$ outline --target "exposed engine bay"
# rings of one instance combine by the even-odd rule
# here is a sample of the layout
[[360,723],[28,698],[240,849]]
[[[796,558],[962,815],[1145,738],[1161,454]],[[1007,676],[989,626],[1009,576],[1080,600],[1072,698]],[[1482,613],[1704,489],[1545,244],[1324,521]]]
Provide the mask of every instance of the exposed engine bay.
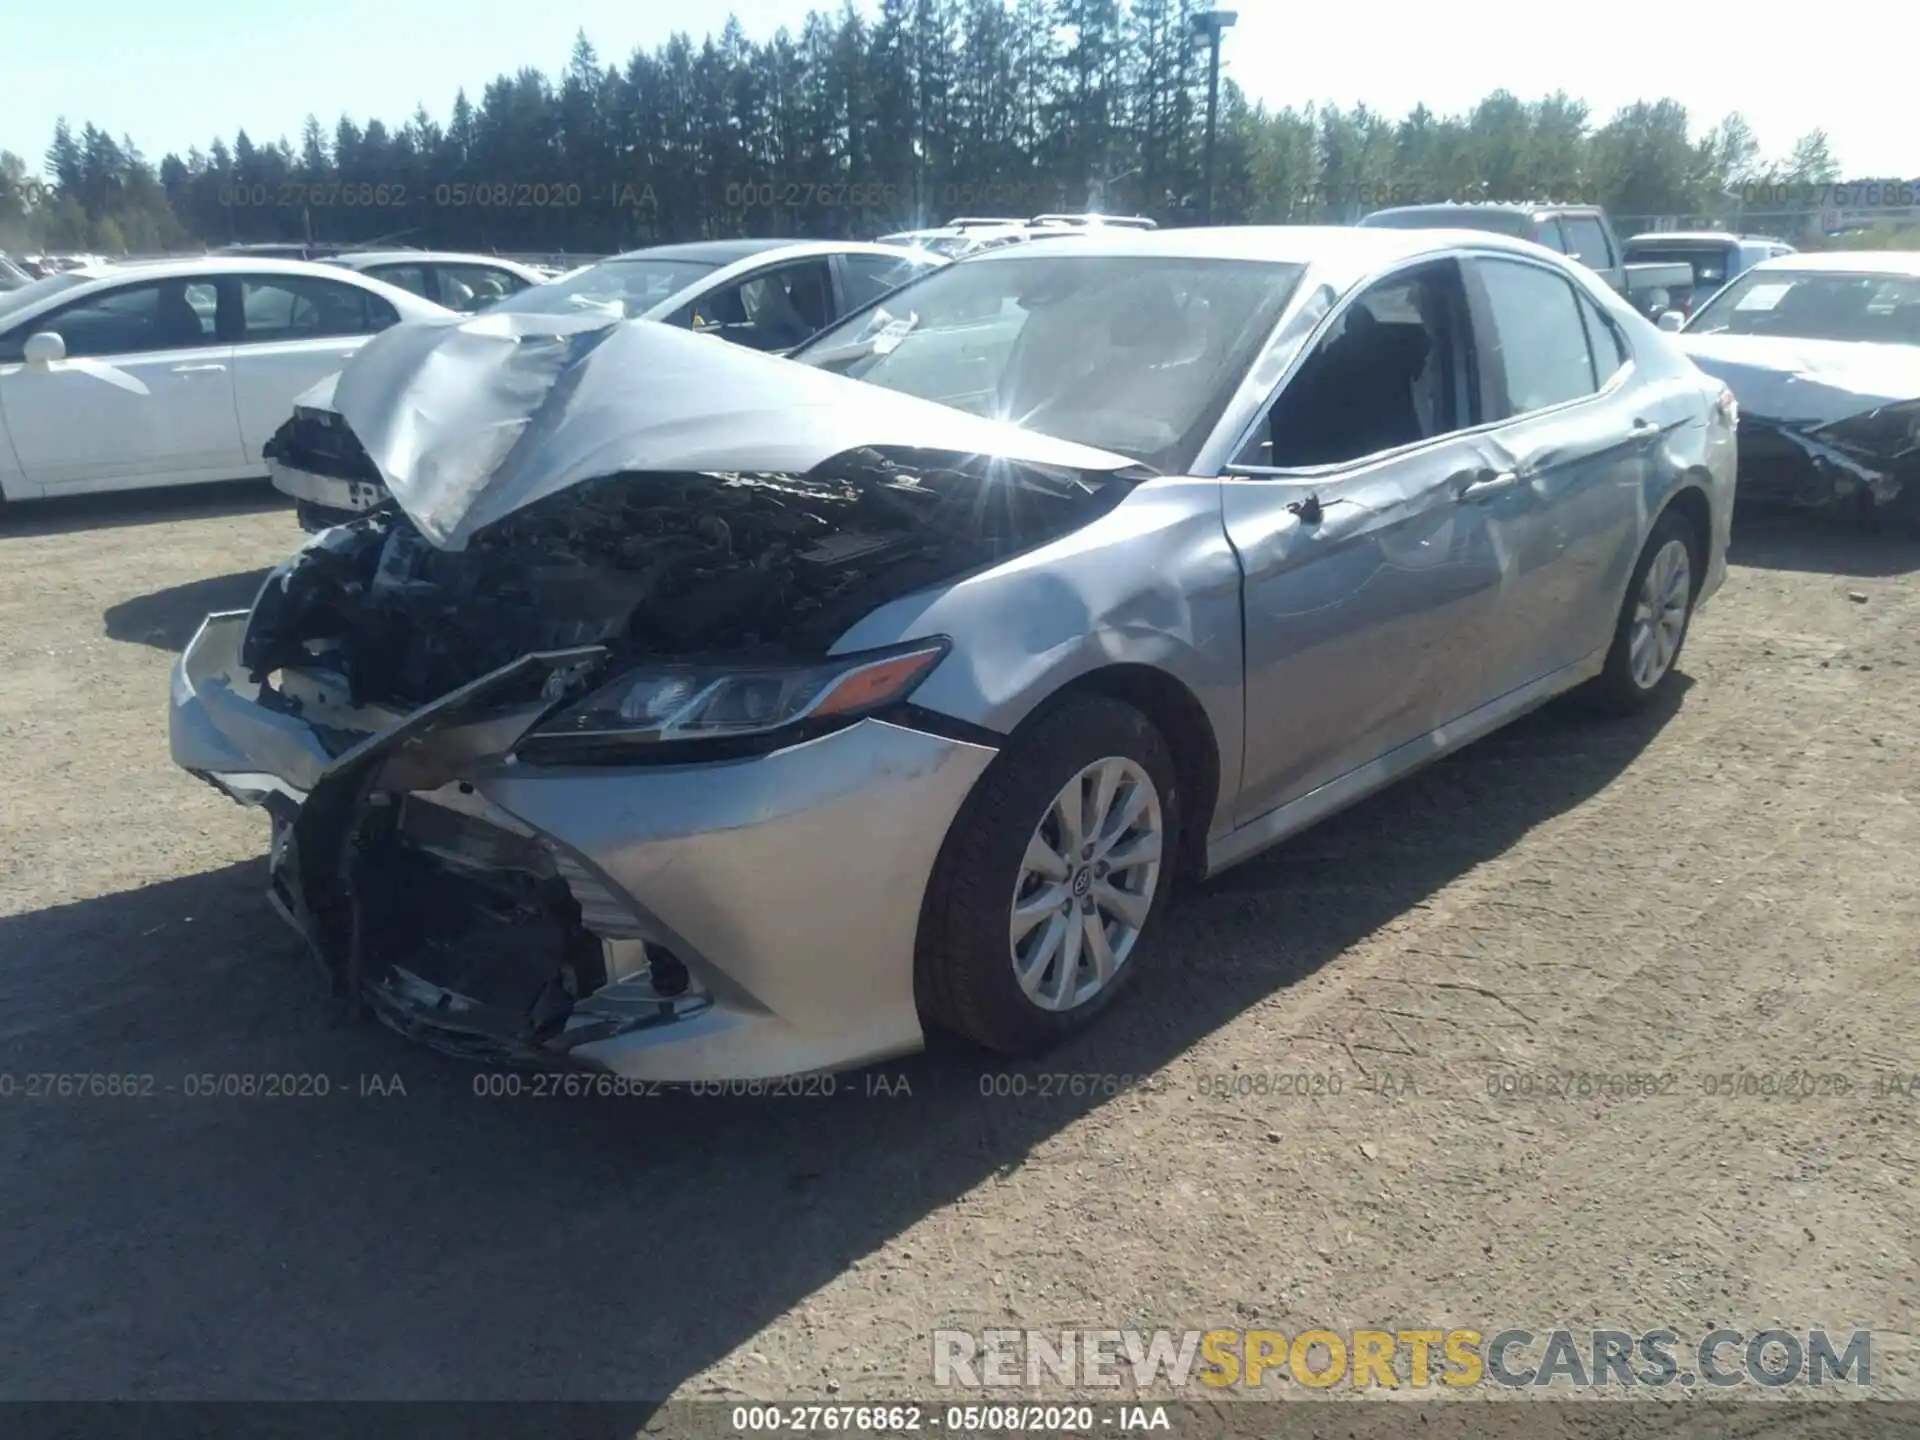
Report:
[[782,658],[821,654],[855,621],[882,603],[1001,560],[1079,527],[1111,506],[1131,487],[1123,479],[1071,476],[966,457],[917,457],[919,465],[876,451],[860,451],[806,476],[683,473],[614,475],[549,497],[476,534],[466,549],[452,553],[435,546],[393,505],[324,534],[269,579],[256,606],[242,657],[257,682],[278,670],[320,666],[342,677],[354,703],[417,707],[529,653],[604,643],[612,660],[753,655]]
[[301,804],[276,808],[272,894],[342,989],[392,1024],[441,1047],[498,1059],[549,1062],[594,1037],[687,1017],[709,1003],[696,974],[576,857],[478,795],[467,778],[506,761],[533,726],[605,677],[645,660],[751,662],[817,659],[874,607],[1026,551],[1095,519],[1132,487],[1128,480],[974,457],[856,450],[805,474],[617,473],[529,504],[451,550],[432,544],[395,502],[322,533],[268,579],[248,620],[238,656],[264,708],[301,719],[335,760]]

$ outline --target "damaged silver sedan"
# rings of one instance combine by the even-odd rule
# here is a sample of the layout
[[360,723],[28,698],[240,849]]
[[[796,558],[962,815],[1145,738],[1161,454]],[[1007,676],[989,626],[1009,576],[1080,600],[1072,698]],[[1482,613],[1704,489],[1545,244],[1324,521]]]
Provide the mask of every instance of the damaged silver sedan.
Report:
[[1714,297],[1681,331],[1678,342],[1700,368],[1730,386],[1739,405],[1740,493],[1743,502],[1799,508],[1837,507],[1875,524],[1888,519],[1920,538],[1920,256],[1898,252],[1830,252],[1786,256],[1756,265]]
[[311,466],[376,474],[392,498],[374,513],[322,533],[270,576],[251,611],[210,616],[175,669],[170,737],[178,764],[271,817],[271,897],[340,985],[392,1025],[456,1052],[672,1081],[783,1076],[911,1052],[934,1025],[1006,1052],[1030,1052],[1093,1021],[1147,966],[1175,877],[1213,874],[1576,685],[1617,710],[1648,706],[1669,687],[1692,614],[1723,578],[1735,454],[1729,398],[1598,281],[1539,248],[1482,233],[1245,228],[1082,237],[998,250],[930,274],[780,360],[651,323],[496,314],[398,328],[342,373]]

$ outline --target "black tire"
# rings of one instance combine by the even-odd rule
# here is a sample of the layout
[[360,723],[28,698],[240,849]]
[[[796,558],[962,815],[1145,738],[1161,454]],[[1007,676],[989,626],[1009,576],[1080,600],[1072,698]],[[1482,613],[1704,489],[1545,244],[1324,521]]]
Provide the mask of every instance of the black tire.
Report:
[[[1706,573],[1705,546],[1692,524],[1670,508],[1657,520],[1636,563],[1623,600],[1603,673],[1586,688],[1586,698],[1602,713],[1630,716],[1652,707],[1672,688],[1690,627],[1696,597]],[[1686,546],[1689,563],[1689,581],[1682,629],[1669,664],[1651,686],[1642,686],[1632,674],[1631,641],[1637,600],[1656,557],[1670,543],[1677,540]]]
[[[1133,983],[1148,953],[1171,891],[1180,847],[1181,796],[1176,791],[1176,771],[1165,740],[1145,715],[1125,703],[1098,695],[1077,695],[1063,701],[1022,727],[988,769],[956,819],[938,858],[923,906],[915,955],[916,996],[923,1021],[997,1051],[1018,1055],[1034,1053],[1090,1025]],[[1106,987],[1072,1009],[1048,1011],[1029,998],[1016,979],[1009,939],[1010,910],[1028,842],[1062,789],[1082,770],[1107,757],[1121,757],[1142,768],[1160,799],[1163,855],[1154,895],[1131,952]]]

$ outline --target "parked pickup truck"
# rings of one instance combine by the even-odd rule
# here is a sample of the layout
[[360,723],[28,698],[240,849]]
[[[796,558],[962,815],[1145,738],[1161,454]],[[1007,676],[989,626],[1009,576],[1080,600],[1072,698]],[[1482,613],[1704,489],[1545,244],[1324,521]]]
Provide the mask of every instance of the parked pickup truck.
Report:
[[1690,287],[1671,291],[1671,307],[1685,318],[1721,289],[1760,261],[1797,253],[1794,247],[1773,237],[1737,235],[1711,231],[1665,231],[1635,235],[1624,242],[1623,253],[1629,264],[1686,261],[1694,272]]
[[1675,290],[1692,290],[1695,272],[1686,262],[1626,264],[1623,251],[1604,210],[1595,206],[1486,203],[1451,203],[1400,207],[1373,212],[1358,222],[1361,226],[1409,229],[1458,228],[1487,230],[1534,241],[1574,259],[1604,276],[1609,284],[1639,310],[1653,318],[1672,306]]

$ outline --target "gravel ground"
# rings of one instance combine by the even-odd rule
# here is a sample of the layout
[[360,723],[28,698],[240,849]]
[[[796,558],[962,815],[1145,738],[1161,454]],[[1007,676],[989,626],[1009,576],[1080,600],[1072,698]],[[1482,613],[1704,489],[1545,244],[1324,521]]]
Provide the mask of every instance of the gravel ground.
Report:
[[[1,1398],[826,1398],[929,1394],[933,1329],[995,1327],[1437,1327],[1874,1328],[1874,1394],[1920,1394],[1903,1336],[1920,1306],[1914,1180],[1920,1107],[1883,1078],[1920,1071],[1910,1028],[1920,987],[1920,547],[1797,520],[1742,525],[1732,579],[1689,641],[1682,692],[1665,715],[1611,725],[1553,706],[1176,903],[1152,973],[1098,1033],[1010,1079],[997,1063],[947,1050],[842,1082],[833,1098],[482,1099],[469,1069],[342,1016],[263,898],[265,823],[169,765],[166,670],[205,610],[245,606],[264,569],[299,540],[290,513],[255,488],[17,507],[0,525],[0,1072],[16,1078],[1,1106]],[[190,1076],[267,1073],[328,1076],[326,1098],[190,1098]],[[23,1077],[48,1072],[155,1076],[146,1098],[25,1098]],[[1846,1096],[1710,1095],[1710,1076],[1736,1071],[1844,1076]],[[1671,1075],[1651,1096],[1548,1092],[1549,1075]],[[1036,1093],[1058,1074],[1152,1076],[1152,1087],[1115,1094]],[[1305,1097],[1271,1093],[1280,1073],[1329,1077]]]

